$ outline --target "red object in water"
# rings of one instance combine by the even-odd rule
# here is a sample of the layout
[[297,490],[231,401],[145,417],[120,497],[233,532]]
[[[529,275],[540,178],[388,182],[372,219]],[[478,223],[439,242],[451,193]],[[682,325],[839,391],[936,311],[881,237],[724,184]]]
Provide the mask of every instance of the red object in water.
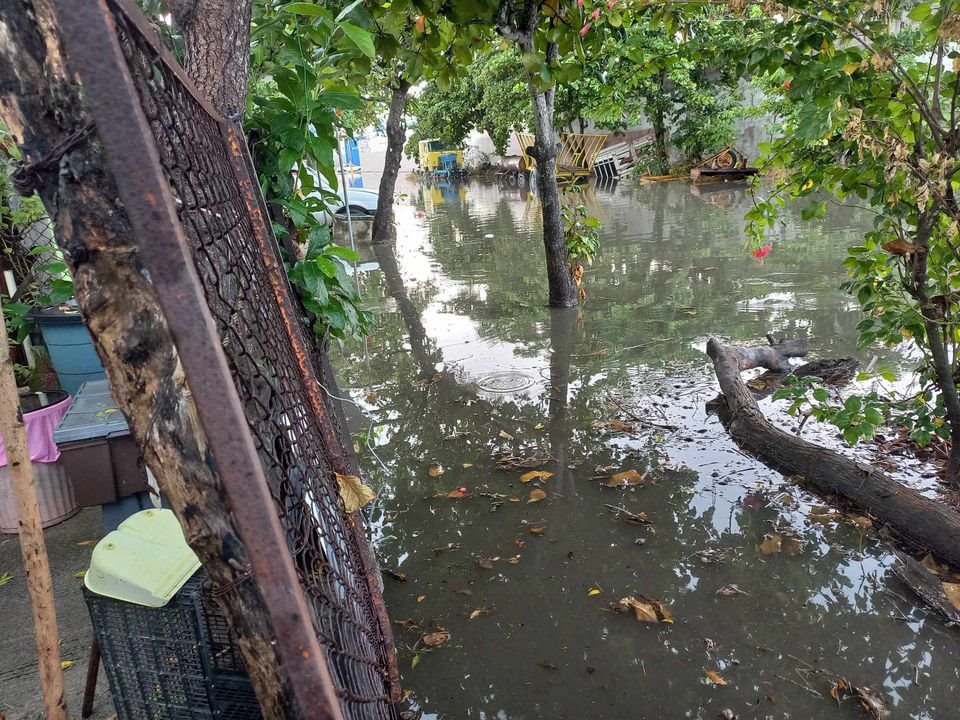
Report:
[[582,28],[579,33],[580,37],[582,37],[586,35],[589,30],[591,26],[591,23],[587,22]]
[[761,259],[768,255],[772,251],[772,246],[769,244],[752,251],[752,255],[754,258]]

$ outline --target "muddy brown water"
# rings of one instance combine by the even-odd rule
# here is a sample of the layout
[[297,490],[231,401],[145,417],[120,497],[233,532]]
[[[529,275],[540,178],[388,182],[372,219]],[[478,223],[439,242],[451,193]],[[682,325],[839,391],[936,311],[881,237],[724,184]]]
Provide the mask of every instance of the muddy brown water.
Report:
[[[916,606],[890,571],[889,546],[737,450],[705,405],[718,391],[703,347],[711,334],[738,342],[761,342],[765,333],[812,338],[816,356],[870,359],[880,351],[856,349],[857,305],[841,291],[844,251],[870,221],[857,209],[837,208],[818,224],[801,223],[798,210],[789,212],[762,263],[745,253],[741,218],[750,201],[742,187],[693,188],[686,182],[589,188],[581,198],[603,222],[601,253],[586,277],[588,300],[580,311],[548,310],[537,204],[523,188],[477,183],[404,186],[396,248],[372,248],[360,238],[359,280],[378,325],[365,347],[348,345],[338,363],[365,471],[381,495],[371,510],[381,565],[406,579],[384,578],[410,710],[425,718],[524,720],[544,718],[715,718],[728,709],[741,718],[868,718],[853,699],[838,705],[828,692],[839,677],[880,692],[897,718],[960,718],[960,633]],[[674,623],[645,624],[612,608],[620,598],[644,595],[663,602]],[[496,456],[544,460],[545,480],[521,483],[526,468],[498,470]],[[647,475],[649,483],[624,489],[606,487],[601,478],[627,469]],[[601,426],[612,419],[629,420],[628,413],[642,419],[631,434]],[[607,505],[646,515],[650,525],[630,525]],[[803,433],[836,444],[832,429],[807,427]],[[441,647],[425,647],[423,634],[449,632]],[[920,484],[922,471],[903,459],[904,476]],[[768,399],[763,407],[788,426],[796,425]],[[898,355],[879,353],[881,362],[905,365]],[[533,489],[543,489],[546,499],[528,503]],[[467,488],[461,500],[446,497],[457,488]]]

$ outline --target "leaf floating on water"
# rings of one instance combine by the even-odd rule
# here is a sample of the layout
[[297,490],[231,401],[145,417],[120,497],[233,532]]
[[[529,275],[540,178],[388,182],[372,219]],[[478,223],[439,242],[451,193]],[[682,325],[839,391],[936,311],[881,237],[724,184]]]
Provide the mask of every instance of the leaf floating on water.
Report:
[[467,469],[473,467],[473,463],[463,463],[462,466],[463,469]]
[[494,569],[493,563],[493,559],[481,556],[477,558],[477,565],[482,568],[490,570]]
[[86,572],[86,570],[82,570],[75,573],[74,577],[78,579],[82,579],[85,578]]
[[87,539],[89,540],[85,540],[77,542],[76,545],[81,546],[88,546],[93,544],[97,542],[96,540],[91,540]]
[[417,667],[420,662],[421,657],[419,653],[414,655],[411,662],[411,668],[414,669]]
[[468,489],[465,487],[460,487],[450,491],[446,496],[451,499],[462,499],[468,495]]
[[499,438],[507,440],[514,440],[513,436],[505,431],[501,430],[499,433]]
[[6,573],[0,573],[0,586],[7,584],[12,581],[14,575],[4,572]]
[[760,552],[765,555],[780,553],[782,549],[782,537],[778,534],[766,534],[759,546]]
[[722,677],[718,672],[712,670],[708,670],[705,674],[706,678],[713,684],[721,686],[724,686],[729,684],[727,680]]
[[647,481],[647,473],[641,474],[635,470],[630,470],[618,473],[609,478],[605,484],[608,487],[621,487],[641,485]]
[[634,428],[631,424],[620,420],[610,420],[604,422],[598,421],[593,423],[593,427],[600,429],[605,429],[618,432],[626,432],[628,433],[633,432]]
[[741,590],[736,584],[732,584],[721,587],[714,594],[726,597],[730,597],[738,595],[745,595],[750,594]]
[[520,555],[517,555],[506,559],[507,563],[515,565],[519,563],[520,559]]
[[63,660],[61,663],[61,668],[63,669],[67,669],[71,667],[76,664],[76,661],[70,660]]
[[589,589],[587,593],[588,597],[596,596],[597,595],[601,594],[602,591],[599,588],[593,587]]
[[530,492],[529,498],[527,502],[528,504],[538,502],[546,498],[548,493],[540,489],[535,489]]
[[673,623],[673,617],[669,610],[658,601],[648,597],[641,595],[639,597],[629,596],[625,597],[618,601],[618,605],[622,610],[627,611],[632,610],[637,620],[641,622],[660,623]]
[[942,582],[943,591],[950,603],[960,612],[960,583],[948,582]]
[[837,701],[838,705],[844,700],[851,697],[857,698],[862,708],[869,713],[876,720],[886,720],[892,716],[887,708],[883,697],[877,692],[866,686],[855,686],[845,678],[839,678],[831,688],[830,695]]
[[547,471],[534,470],[523,474],[520,478],[521,483],[528,483],[535,480],[547,480],[555,474]]
[[539,423],[533,427],[536,430],[542,430],[546,427],[545,426],[543,423]]
[[406,573],[394,571],[389,569],[385,569],[382,571],[395,580],[399,582],[406,582],[407,578]]
[[338,482],[340,495],[344,503],[345,508],[348,513],[355,512],[369,503],[376,498],[376,492],[371,488],[363,483],[358,476],[344,475],[335,472],[335,476]]
[[473,620],[483,614],[488,614],[490,609],[484,608],[479,608],[472,611],[469,616],[469,620]]
[[529,527],[528,530],[529,533],[537,536],[541,536],[545,534],[546,527]]
[[428,647],[439,647],[446,643],[450,639],[450,635],[445,629],[437,632],[425,634],[422,638],[423,643]]
[[416,598],[417,603],[421,603],[425,600],[427,596],[424,594],[420,595]]
[[438,464],[429,466],[428,472],[429,476],[435,478],[442,476],[444,474],[445,470],[442,465]]

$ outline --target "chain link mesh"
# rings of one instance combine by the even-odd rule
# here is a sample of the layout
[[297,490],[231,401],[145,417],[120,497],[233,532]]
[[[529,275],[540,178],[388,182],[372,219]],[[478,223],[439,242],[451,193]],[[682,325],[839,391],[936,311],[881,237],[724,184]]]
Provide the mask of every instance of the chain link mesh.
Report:
[[[241,190],[231,150],[222,133],[220,119],[210,114],[134,23],[117,7],[111,7],[123,52],[155,140],[185,234],[245,412],[311,613],[313,624],[335,683],[343,712],[346,718],[394,718],[396,712],[390,702],[387,646],[364,571],[364,550],[340,499],[331,449],[323,436],[289,334],[264,261],[264,250],[257,238]],[[312,358],[313,368],[323,372],[316,358]]]

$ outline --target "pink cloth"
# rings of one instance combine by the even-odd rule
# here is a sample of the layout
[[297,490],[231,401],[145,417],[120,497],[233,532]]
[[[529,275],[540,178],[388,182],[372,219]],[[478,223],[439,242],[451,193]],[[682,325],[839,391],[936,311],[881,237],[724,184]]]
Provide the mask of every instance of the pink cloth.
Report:
[[[62,401],[24,414],[24,421],[26,429],[29,453],[33,462],[49,463],[56,462],[60,456],[59,450],[53,439],[53,433],[72,403],[72,398],[69,396]],[[4,440],[0,435],[0,467],[7,465],[7,458]]]

